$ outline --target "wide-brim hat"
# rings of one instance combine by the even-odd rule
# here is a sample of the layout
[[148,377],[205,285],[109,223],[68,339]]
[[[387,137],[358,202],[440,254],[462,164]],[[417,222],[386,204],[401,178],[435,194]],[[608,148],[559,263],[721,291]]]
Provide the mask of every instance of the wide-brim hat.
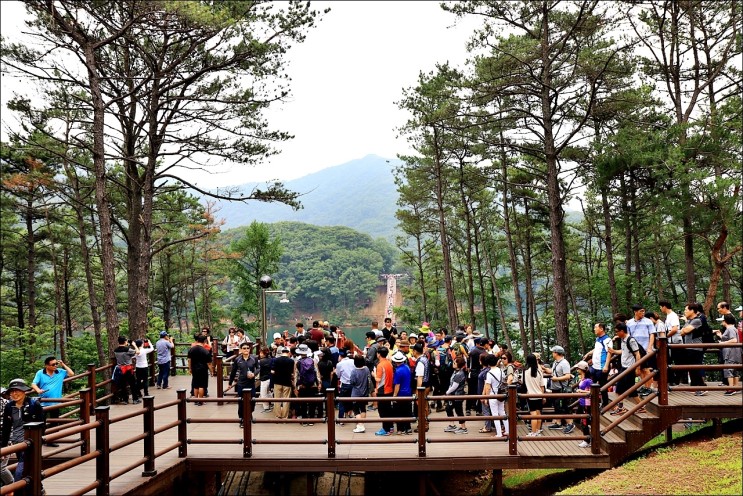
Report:
[[311,350],[309,348],[306,344],[301,344],[295,348],[295,352],[299,355],[306,355],[304,356],[311,354]]
[[18,390],[26,393],[32,390],[23,379],[17,378],[19,379],[14,379],[10,381],[7,391],[9,392],[13,390]]
[[403,363],[406,359],[406,357],[402,352],[398,351],[392,355],[391,360],[394,363]]

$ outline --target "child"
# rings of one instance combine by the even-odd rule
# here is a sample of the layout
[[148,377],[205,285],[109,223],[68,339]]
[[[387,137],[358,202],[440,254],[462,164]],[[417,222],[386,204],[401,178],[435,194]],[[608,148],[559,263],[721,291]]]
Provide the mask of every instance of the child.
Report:
[[[579,376],[578,393],[589,393],[593,383],[592,379],[588,376],[588,364],[584,361],[579,361],[572,369],[577,370]],[[590,401],[590,397],[583,397],[579,399],[579,403],[577,413],[582,414],[587,413],[591,404]],[[590,435],[590,429],[588,419],[581,419],[581,427],[584,435]],[[582,448],[587,448],[591,446],[590,441],[585,440],[578,444]]]

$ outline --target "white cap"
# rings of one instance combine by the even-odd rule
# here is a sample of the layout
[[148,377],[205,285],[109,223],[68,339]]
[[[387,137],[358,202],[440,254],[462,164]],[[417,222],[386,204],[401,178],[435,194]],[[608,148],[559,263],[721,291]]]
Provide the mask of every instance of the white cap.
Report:
[[735,311],[743,311],[743,306],[737,306],[739,307],[735,308]]
[[716,321],[721,322],[724,320],[724,317],[720,317],[716,318]]
[[282,337],[280,333],[277,332],[273,334],[273,339],[280,339]]

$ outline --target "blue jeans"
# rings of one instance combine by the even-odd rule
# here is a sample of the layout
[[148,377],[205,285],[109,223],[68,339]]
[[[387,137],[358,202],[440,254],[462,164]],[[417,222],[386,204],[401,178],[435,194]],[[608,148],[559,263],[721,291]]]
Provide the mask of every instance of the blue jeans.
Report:
[[25,452],[18,452],[16,454],[18,462],[14,474],[14,481],[18,481],[22,479],[23,475],[24,465],[24,458]]
[[168,380],[170,373],[170,361],[165,363],[158,363],[159,371],[156,382],[157,386],[161,386],[164,388],[168,387]]

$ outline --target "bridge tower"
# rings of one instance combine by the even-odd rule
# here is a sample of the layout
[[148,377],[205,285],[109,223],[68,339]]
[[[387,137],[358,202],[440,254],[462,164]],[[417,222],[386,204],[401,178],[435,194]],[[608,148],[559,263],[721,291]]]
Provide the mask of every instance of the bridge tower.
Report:
[[394,324],[396,321],[393,308],[397,297],[397,279],[406,277],[406,274],[382,274],[379,276],[387,281],[387,285],[385,305],[385,311],[384,318],[390,317]]

